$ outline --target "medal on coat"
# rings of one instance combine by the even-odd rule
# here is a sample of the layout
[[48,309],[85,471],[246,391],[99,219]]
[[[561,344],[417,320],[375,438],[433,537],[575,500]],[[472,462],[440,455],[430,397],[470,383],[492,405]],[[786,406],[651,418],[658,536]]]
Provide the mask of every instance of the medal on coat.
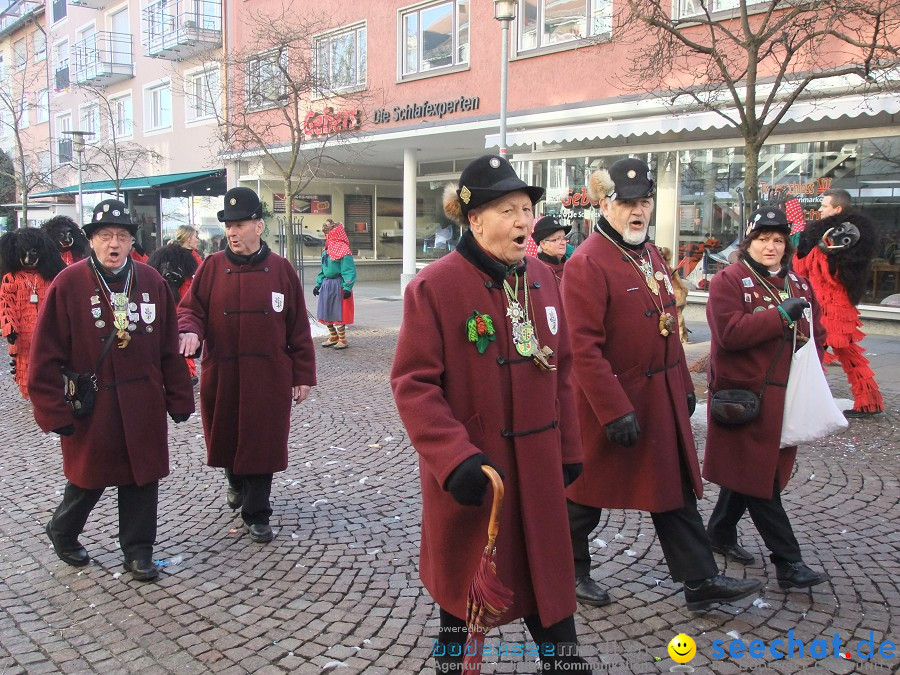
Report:
[[659,322],[659,331],[661,336],[666,337],[675,332],[676,328],[676,321],[674,316],[667,312],[665,312],[660,315]]
[[533,361],[537,367],[543,370],[556,370],[555,366],[551,365],[547,359],[554,353],[549,347],[540,348],[534,326],[529,316],[529,298],[527,274],[523,274],[524,290],[524,306],[518,302],[518,288],[519,278],[516,274],[516,286],[515,291],[505,279],[503,285],[507,302],[507,315],[510,319],[513,344],[517,353],[524,357],[532,357]]

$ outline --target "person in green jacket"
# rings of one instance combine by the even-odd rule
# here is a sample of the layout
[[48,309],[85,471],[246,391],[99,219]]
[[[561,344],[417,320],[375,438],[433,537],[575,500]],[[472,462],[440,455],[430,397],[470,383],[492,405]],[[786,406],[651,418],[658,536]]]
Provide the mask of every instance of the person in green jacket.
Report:
[[346,349],[348,345],[346,339],[346,326],[353,323],[354,313],[354,304],[352,289],[356,279],[356,268],[351,252],[349,240],[343,225],[328,219],[323,226],[325,237],[325,244],[322,255],[322,269],[317,277],[313,295],[318,296],[317,319],[327,327],[330,334],[328,339],[322,343],[322,347],[333,347],[337,350]]

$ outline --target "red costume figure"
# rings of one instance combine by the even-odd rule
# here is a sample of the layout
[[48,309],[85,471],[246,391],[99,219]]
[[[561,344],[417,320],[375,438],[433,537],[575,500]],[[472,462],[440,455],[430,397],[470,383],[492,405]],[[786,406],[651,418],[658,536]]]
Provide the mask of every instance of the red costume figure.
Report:
[[808,278],[822,307],[822,322],[826,332],[826,343],[833,351],[833,358],[826,355],[825,364],[839,360],[848,378],[854,401],[853,409],[845,412],[847,417],[862,417],[877,414],[884,410],[883,398],[863,348],[858,344],[865,336],[857,307],[865,291],[869,264],[873,258],[878,238],[876,224],[864,215],[850,211],[830,216],[808,225],[801,235],[794,266],[797,273]]
[[89,253],[89,244],[81,229],[74,220],[66,216],[58,215],[44,222],[41,227],[55,243],[65,265],[69,265],[87,257]]
[[29,399],[27,383],[29,350],[35,330],[38,312],[51,281],[65,266],[53,241],[39,229],[27,228],[10,232],[0,237],[0,316],[0,331],[10,344],[10,354],[15,360],[15,380],[23,397]]
[[[147,264],[156,269],[169,285],[174,295],[179,302],[186,296],[191,286],[194,275],[199,265],[197,253],[176,243],[171,243],[154,251],[149,257]],[[186,361],[192,379],[198,375],[195,359],[187,357]]]

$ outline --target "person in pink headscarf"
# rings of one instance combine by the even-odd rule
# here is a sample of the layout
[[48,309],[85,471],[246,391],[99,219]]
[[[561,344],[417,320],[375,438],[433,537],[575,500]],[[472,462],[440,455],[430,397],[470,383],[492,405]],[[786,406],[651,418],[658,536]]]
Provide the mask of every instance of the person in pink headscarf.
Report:
[[317,317],[320,322],[327,326],[330,336],[322,343],[322,347],[332,347],[337,350],[346,349],[348,345],[346,339],[346,326],[353,323],[354,315],[354,304],[352,289],[356,279],[356,268],[351,252],[350,243],[343,225],[328,219],[323,226],[325,237],[325,244],[322,255],[322,268],[317,277],[313,293],[318,298]]

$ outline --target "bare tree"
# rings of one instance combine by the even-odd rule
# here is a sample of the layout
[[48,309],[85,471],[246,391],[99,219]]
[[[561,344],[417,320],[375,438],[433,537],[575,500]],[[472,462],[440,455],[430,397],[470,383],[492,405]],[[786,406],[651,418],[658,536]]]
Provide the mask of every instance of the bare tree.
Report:
[[42,161],[42,156],[33,139],[32,121],[37,121],[34,115],[47,105],[46,76],[36,67],[26,53],[20,56],[15,54],[17,62],[7,73],[0,83],[0,136],[10,136],[12,143],[10,157],[12,161],[12,171],[7,164],[0,166],[0,174],[14,181],[17,193],[22,205],[22,218],[24,223],[28,223],[28,194],[36,188],[49,185],[52,177],[51,163]]
[[[328,154],[335,144],[350,137],[360,125],[372,90],[365,91],[365,57],[357,52],[355,34],[346,52],[341,44],[321,37],[341,25],[305,10],[299,13],[295,6],[286,6],[274,12],[250,11],[242,20],[246,35],[246,48],[228,51],[221,55],[219,65],[224,80],[230,83],[224,108],[213,106],[218,122],[217,142],[223,155],[229,159],[263,160],[267,168],[281,178],[281,191],[285,194],[287,257],[296,265],[303,260],[297,255],[298,239],[294,234],[293,200],[315,179],[322,176],[333,157]],[[186,96],[202,95],[186,86]],[[215,85],[210,77],[203,82]]]
[[675,0],[629,0],[617,20],[622,41],[630,47],[629,84],[640,83],[643,90],[669,98],[673,106],[686,103],[717,114],[740,133],[744,143],[745,174],[744,197],[750,207],[758,202],[759,155],[763,145],[797,101],[816,97],[814,82],[829,79],[848,82],[855,92],[896,89],[897,83],[889,74],[898,67],[900,50],[900,4],[895,0]]
[[82,85],[78,87],[88,94],[88,99],[96,101],[97,111],[96,121],[97,129],[95,139],[87,142],[82,160],[82,169],[94,177],[100,177],[113,182],[117,200],[122,192],[122,182],[133,175],[144,175],[148,173],[148,165],[160,162],[164,157],[159,153],[138,143],[120,138],[120,128],[122,124],[131,124],[130,120],[124,118],[116,111],[115,104],[103,90],[96,87]]

